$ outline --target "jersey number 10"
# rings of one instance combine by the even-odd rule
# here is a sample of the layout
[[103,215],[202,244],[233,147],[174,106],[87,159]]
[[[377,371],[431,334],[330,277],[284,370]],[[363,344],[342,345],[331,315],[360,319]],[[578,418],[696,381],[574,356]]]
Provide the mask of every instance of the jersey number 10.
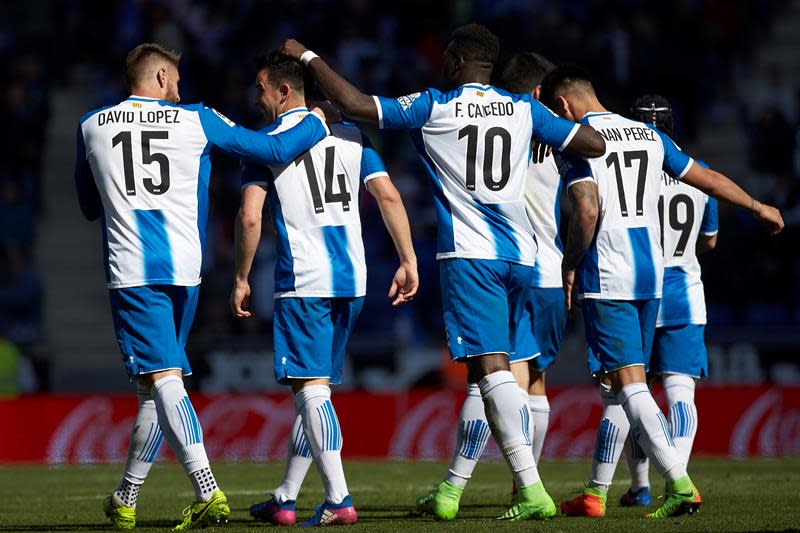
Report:
[[[169,131],[141,131],[141,143],[142,163],[148,165],[155,162],[159,164],[160,176],[160,183],[155,184],[153,179],[148,177],[142,180],[145,188],[149,193],[156,195],[164,194],[170,186],[169,159],[164,153],[151,152],[150,141],[154,139],[168,139]],[[136,185],[133,166],[132,131],[121,131],[112,138],[112,148],[122,144],[123,168],[126,196],[136,196]]]
[[[500,191],[505,187],[509,180],[511,168],[511,135],[507,130],[501,127],[492,127],[486,131],[484,143],[483,170],[483,180],[486,187],[492,191]],[[478,131],[478,125],[468,125],[458,131],[458,141],[466,137],[467,141],[466,168],[466,188],[471,191],[476,190],[476,178]],[[495,182],[493,172],[495,139],[500,138],[501,145],[500,172],[500,180]]]

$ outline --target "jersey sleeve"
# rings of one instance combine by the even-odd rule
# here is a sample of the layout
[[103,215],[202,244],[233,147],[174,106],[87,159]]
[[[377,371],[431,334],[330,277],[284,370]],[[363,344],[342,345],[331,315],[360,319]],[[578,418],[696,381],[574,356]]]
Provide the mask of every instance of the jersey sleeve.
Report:
[[373,96],[377,108],[379,120],[379,127],[383,129],[414,129],[423,127],[428,120],[433,106],[433,99],[429,90],[395,98],[390,98],[379,96]]
[[700,228],[700,234],[707,236],[712,236],[718,233],[719,228],[718,221],[718,203],[716,199],[712,197],[708,197]]
[[693,159],[681,150],[674,142],[671,138],[659,130],[651,128],[660,136],[664,150],[664,158],[662,168],[666,173],[673,177],[678,179],[683,178],[691,167]]
[[200,121],[209,143],[216,148],[228,154],[257,164],[266,165],[286,164],[327,136],[329,132],[327,125],[315,115],[309,114],[295,126],[275,135],[265,135],[237,125],[213,109],[203,107],[199,109]]
[[579,182],[586,181],[591,181],[596,182],[596,178],[594,176],[588,163],[581,159],[576,157],[570,157],[565,161],[568,167],[563,174],[564,183],[567,188]]
[[374,178],[381,176],[388,175],[385,165],[380,156],[374,148],[368,138],[362,132],[362,151],[361,156],[360,179],[365,183]]
[[244,161],[242,161],[242,166],[241,189],[243,190],[249,186],[267,186],[274,178],[272,171],[266,166]]
[[531,98],[532,130],[532,134],[534,138],[560,151],[564,149],[570,142],[580,126],[579,124],[563,119],[558,116],[537,100]]
[[75,184],[79,205],[83,216],[88,220],[92,221],[98,219],[102,212],[102,202],[89,164],[86,155],[85,143],[81,126],[79,125],[77,130],[76,151],[76,159],[74,175]]

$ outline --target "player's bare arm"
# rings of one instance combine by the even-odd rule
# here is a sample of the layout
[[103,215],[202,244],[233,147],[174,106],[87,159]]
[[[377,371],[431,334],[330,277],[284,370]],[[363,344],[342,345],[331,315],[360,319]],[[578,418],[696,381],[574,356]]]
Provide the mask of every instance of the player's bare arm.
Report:
[[392,305],[396,306],[411,301],[417,292],[419,283],[417,268],[417,261],[412,242],[410,227],[406,211],[401,197],[388,176],[380,176],[370,180],[366,184],[367,190],[376,198],[385,225],[393,241],[400,260],[400,265],[395,274],[388,294],[388,298],[394,298]]
[[562,262],[562,272],[567,308],[571,310],[572,302],[572,290],[575,280],[575,272],[584,254],[592,242],[598,217],[599,209],[597,194],[597,186],[593,180],[584,180],[572,184],[569,188],[569,197],[573,209],[570,218],[566,245]]
[[[307,65],[308,70],[314,77],[321,88],[335,106],[351,119],[361,122],[366,122],[378,125],[379,120],[378,111],[372,96],[363,93],[328,66],[326,62],[318,57],[314,57]],[[293,39],[289,39],[284,42],[281,50],[286,56],[299,61],[308,50],[305,46]]]
[[697,240],[696,247],[696,254],[698,255],[703,254],[712,250],[716,247],[718,234],[712,235],[700,235]]
[[231,312],[238,318],[249,318],[252,313],[248,310],[250,296],[249,275],[261,234],[262,216],[262,211],[267,190],[260,186],[248,186],[242,193],[242,199],[241,206],[236,218],[235,229],[235,278],[230,300]]
[[566,146],[565,151],[578,155],[585,158],[592,158],[604,156],[606,149],[605,140],[595,129],[587,125],[580,125],[574,136]]
[[757,201],[728,177],[711,169],[707,169],[693,161],[691,167],[681,180],[699,189],[712,197],[726,201],[738,207],[751,211],[756,218],[767,228],[771,235],[777,235],[783,229],[784,224],[780,211],[776,208]]

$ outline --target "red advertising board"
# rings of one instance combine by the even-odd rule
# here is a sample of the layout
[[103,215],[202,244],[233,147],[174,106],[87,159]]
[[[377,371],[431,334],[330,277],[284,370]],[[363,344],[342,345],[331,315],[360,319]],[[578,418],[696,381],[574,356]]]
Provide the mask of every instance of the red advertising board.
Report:
[[[132,396],[81,396],[33,395],[0,401],[0,424],[8,438],[0,439],[0,463],[21,462],[74,463],[124,461],[138,400]],[[462,391],[412,390],[407,392],[384,394],[353,392],[335,394],[334,399],[345,439],[344,454],[350,457],[407,459],[449,457],[454,445],[457,417],[464,395]],[[700,422],[694,453],[708,455],[767,456],[800,454],[800,388],[762,387],[700,387],[696,393]],[[210,458],[217,460],[280,460],[285,458],[287,437],[295,416],[293,403],[289,395],[273,394],[200,395],[195,393],[192,398],[204,431],[204,438]],[[597,388],[584,386],[550,390],[551,416],[544,454],[550,457],[587,457],[592,453],[595,431],[601,412]],[[485,455],[499,457],[497,446],[490,442]],[[169,458],[168,446],[163,446],[159,458]]]

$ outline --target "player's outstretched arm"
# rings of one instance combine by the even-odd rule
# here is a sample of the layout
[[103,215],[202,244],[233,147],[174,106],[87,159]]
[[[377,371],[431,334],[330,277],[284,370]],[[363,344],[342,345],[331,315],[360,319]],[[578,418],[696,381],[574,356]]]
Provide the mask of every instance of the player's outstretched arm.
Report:
[[263,203],[266,197],[266,189],[261,186],[252,185],[246,187],[242,192],[241,206],[236,218],[235,229],[235,275],[233,288],[230,299],[231,312],[238,318],[246,318],[251,316],[249,309],[250,288],[249,283],[249,275],[260,238],[261,232]]
[[605,152],[605,141],[601,135],[590,126],[577,124],[557,116],[537,100],[531,100],[532,125],[532,133],[534,140],[553,147],[558,150],[563,150],[585,158],[601,157]]
[[388,175],[382,175],[369,180],[366,184],[367,190],[376,198],[385,225],[393,241],[400,260],[400,265],[395,274],[388,294],[388,298],[394,298],[392,305],[396,306],[411,301],[417,292],[419,283],[416,257],[412,242],[410,227],[407,215],[401,196],[391,181]]
[[200,112],[200,120],[208,141],[215,147],[229,155],[262,165],[279,165],[288,163],[326,137],[329,133],[322,110],[315,109],[295,126],[273,135],[266,135],[237,125],[210,108],[202,108]]
[[565,151],[587,158],[592,158],[599,157],[605,154],[605,141],[601,135],[593,128],[587,125],[580,125],[572,138],[564,148]]
[[349,118],[356,121],[378,124],[379,120],[379,114],[374,100],[371,95],[366,95],[333,70],[326,62],[311,52],[299,42],[293,39],[287,39],[282,46],[282,53],[292,59],[303,62],[329,99]]
[[92,221],[97,220],[100,216],[102,212],[102,201],[93,176],[91,169],[87,160],[85,146],[81,128],[79,125],[77,133],[77,140],[76,161],[74,175],[75,185],[80,209],[83,215],[87,220]]
[[562,272],[567,308],[572,309],[572,294],[575,281],[575,272],[593,239],[599,212],[596,183],[591,179],[585,179],[571,183],[568,190],[572,211],[569,222],[567,238],[562,263]]
[[699,189],[712,197],[726,201],[738,207],[751,211],[756,218],[765,226],[772,235],[778,234],[785,226],[779,210],[774,207],[757,201],[728,177],[716,171],[705,168],[696,162],[692,162],[690,167],[681,180]]

